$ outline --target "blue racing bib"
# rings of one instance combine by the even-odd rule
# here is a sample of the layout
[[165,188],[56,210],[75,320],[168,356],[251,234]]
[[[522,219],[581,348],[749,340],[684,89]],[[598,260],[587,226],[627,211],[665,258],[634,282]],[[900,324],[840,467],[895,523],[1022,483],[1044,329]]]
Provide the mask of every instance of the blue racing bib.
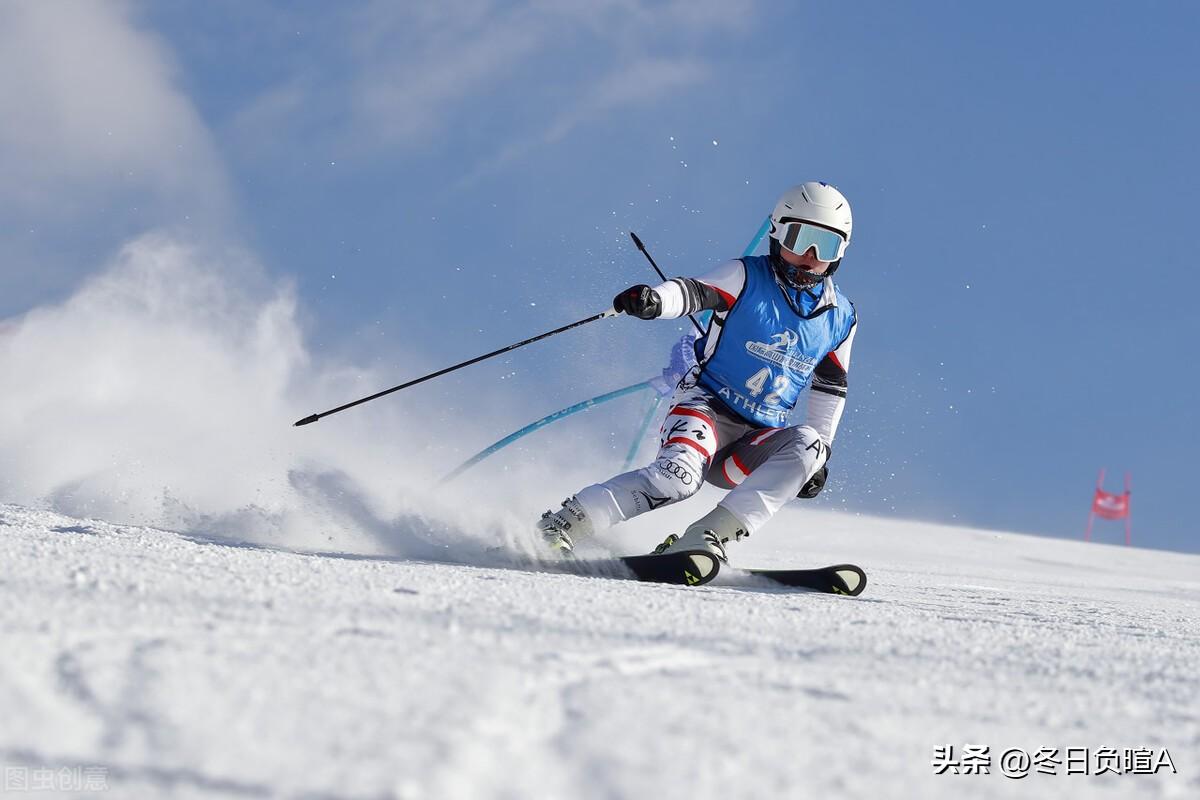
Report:
[[855,321],[853,305],[828,280],[814,288],[819,294],[786,288],[776,281],[767,256],[744,257],[745,287],[723,319],[715,314],[706,334],[697,341],[696,349],[702,369],[697,382],[719,397],[746,421],[766,427],[784,427],[802,391],[810,384],[816,365],[847,338]]

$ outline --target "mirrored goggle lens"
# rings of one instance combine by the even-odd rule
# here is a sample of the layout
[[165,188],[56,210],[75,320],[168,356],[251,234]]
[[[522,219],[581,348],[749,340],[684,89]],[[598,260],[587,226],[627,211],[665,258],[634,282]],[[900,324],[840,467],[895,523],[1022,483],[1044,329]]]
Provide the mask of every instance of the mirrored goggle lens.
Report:
[[841,235],[834,231],[805,222],[792,222],[784,225],[784,234],[780,241],[782,246],[795,253],[802,254],[812,247],[816,247],[817,258],[823,261],[834,261],[840,258],[843,254],[846,241]]

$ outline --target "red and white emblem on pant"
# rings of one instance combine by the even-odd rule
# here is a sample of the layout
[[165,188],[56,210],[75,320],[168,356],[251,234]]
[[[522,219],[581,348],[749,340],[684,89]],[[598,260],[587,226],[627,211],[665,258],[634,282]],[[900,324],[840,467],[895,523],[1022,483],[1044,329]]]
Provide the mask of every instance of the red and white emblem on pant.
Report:
[[728,482],[734,486],[740,485],[749,475],[750,471],[736,454],[732,454],[725,459],[722,465],[722,471],[725,478]]
[[[750,474],[753,468],[747,466],[736,450],[722,461],[722,472],[727,482],[734,486],[740,485]],[[771,428],[762,431],[750,437],[747,446],[758,446],[782,430],[781,428]]]
[[660,443],[662,447],[673,444],[681,444],[698,452],[706,461],[710,461],[718,448],[715,424],[711,417],[699,410],[681,406],[675,406],[665,419],[661,433]]

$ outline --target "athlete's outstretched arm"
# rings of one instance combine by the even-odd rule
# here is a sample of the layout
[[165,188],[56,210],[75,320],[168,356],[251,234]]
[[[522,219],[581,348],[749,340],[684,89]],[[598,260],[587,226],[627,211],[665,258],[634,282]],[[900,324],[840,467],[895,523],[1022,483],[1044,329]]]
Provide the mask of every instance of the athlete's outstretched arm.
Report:
[[678,318],[689,314],[707,310],[719,313],[729,311],[745,286],[745,267],[741,260],[731,260],[721,264],[709,272],[696,278],[675,277],[653,288],[660,298],[662,306],[660,317],[670,319]]

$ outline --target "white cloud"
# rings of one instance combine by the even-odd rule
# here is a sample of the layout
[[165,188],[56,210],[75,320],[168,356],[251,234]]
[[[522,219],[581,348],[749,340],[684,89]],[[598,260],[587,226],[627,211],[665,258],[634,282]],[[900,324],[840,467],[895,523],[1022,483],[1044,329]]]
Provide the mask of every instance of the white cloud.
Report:
[[4,110],[4,123],[0,128],[0,169],[7,177],[0,193],[6,203],[51,214],[76,192],[143,189],[199,213],[225,202],[224,172],[206,128],[189,101],[174,85],[170,54],[151,35],[134,27],[125,3],[7,2],[0,4],[0,105]]
[[[510,104],[522,105],[531,90],[549,86],[559,101],[532,108],[522,131],[495,130],[497,139],[516,138],[517,144],[500,145],[510,158],[534,140],[545,143],[567,135],[581,121],[697,84],[711,71],[706,48],[714,40],[728,41],[752,21],[755,7],[752,1],[640,2],[636,0],[567,0],[503,3],[484,0],[449,0],[441,3],[401,4],[380,1],[350,10],[331,11],[324,27],[339,47],[336,56],[325,55],[336,66],[327,72],[298,70],[280,85],[266,90],[238,116],[235,126],[246,142],[268,139],[278,128],[340,130],[338,146],[345,153],[371,154],[383,149],[430,147],[452,126],[496,126],[489,113]],[[553,72],[537,73],[540,64],[553,64]],[[489,159],[494,165],[506,161],[503,155]]]
[[207,128],[188,98],[177,87],[170,52],[151,34],[136,27],[127,4],[118,2],[18,2],[0,1],[0,173],[0,224],[19,235],[0,239],[0,313],[11,312],[67,290],[81,275],[78,252],[108,251],[132,231],[163,224],[185,224],[217,230],[227,226],[230,207],[227,175]]
[[670,93],[700,82],[707,76],[708,68],[702,61],[691,59],[658,59],[646,58],[618,67],[598,81],[569,109],[557,117],[545,134],[545,141],[552,142],[561,139],[581,123],[623,106],[650,103]]
[[[446,124],[446,118],[456,104],[501,82],[513,68],[536,52],[552,29],[546,19],[519,8],[508,13],[484,14],[481,3],[462,3],[436,6],[440,13],[434,15],[429,8],[409,10],[385,23],[376,16],[363,21],[371,26],[362,33],[365,60],[351,90],[353,119],[383,142],[406,142],[426,138]],[[383,39],[381,33],[390,29],[393,36]]]
[[585,94],[551,120],[545,130],[508,142],[500,150],[462,176],[455,185],[462,188],[500,170],[539,147],[560,141],[578,127],[621,107],[652,103],[664,96],[702,82],[709,73],[707,65],[698,60],[642,59],[622,67],[591,86]]

